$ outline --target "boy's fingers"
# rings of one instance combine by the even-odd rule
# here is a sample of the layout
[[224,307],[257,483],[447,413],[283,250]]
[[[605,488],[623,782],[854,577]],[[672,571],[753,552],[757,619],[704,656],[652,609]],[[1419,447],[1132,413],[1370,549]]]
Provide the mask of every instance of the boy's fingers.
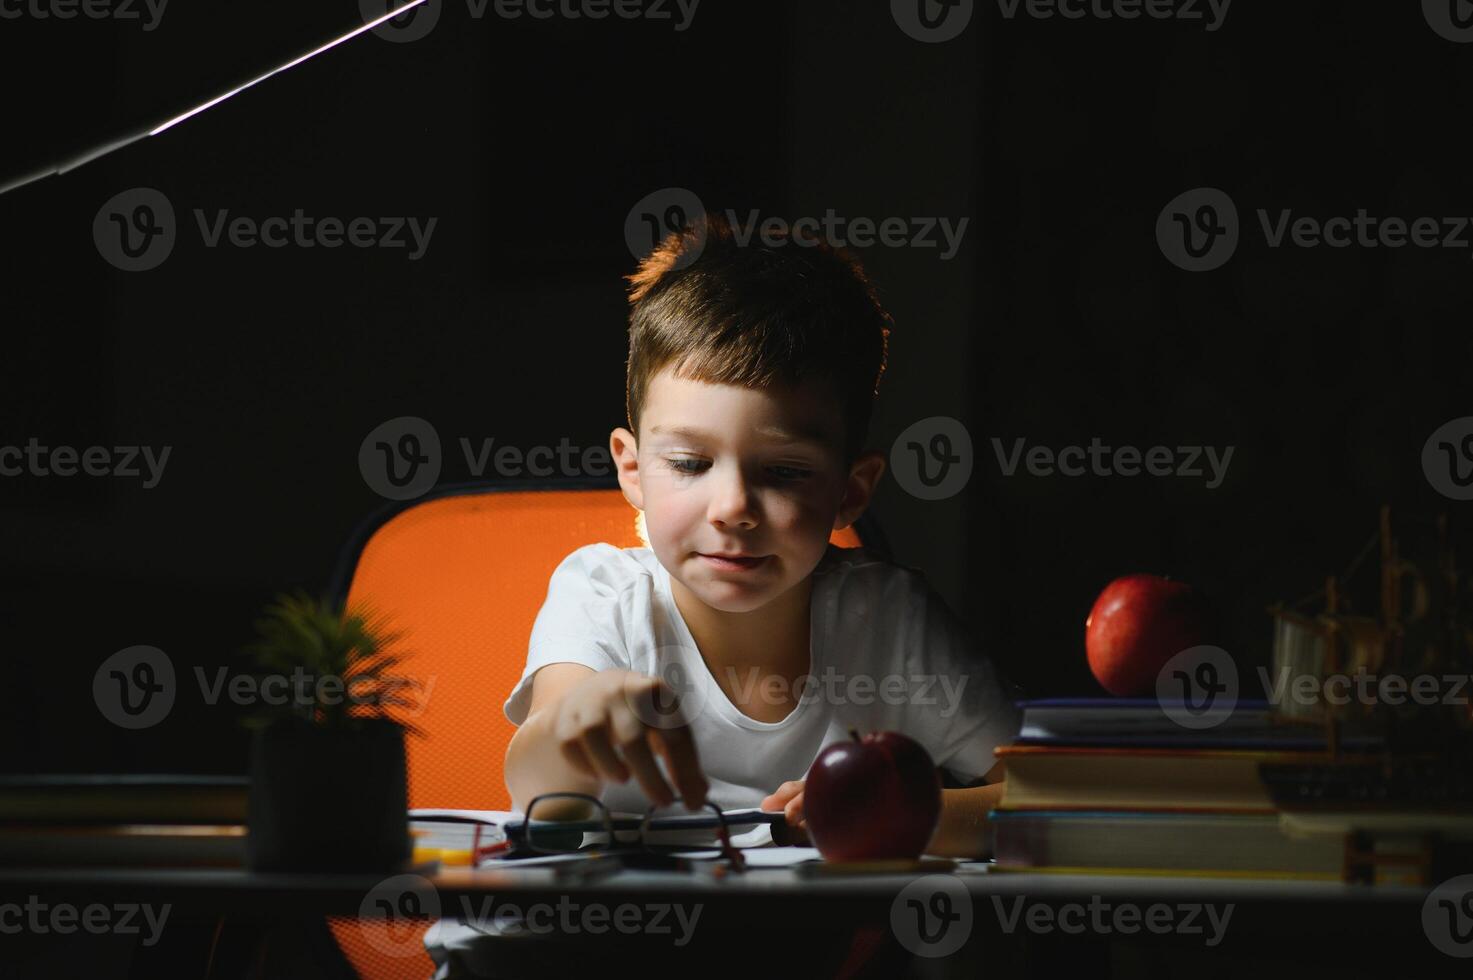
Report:
[[596,727],[586,731],[578,743],[597,769],[596,775],[607,781],[622,783],[629,779],[629,771],[621,761],[611,745],[607,728]]
[[560,743],[562,754],[565,760],[577,770],[587,776],[594,778],[599,778],[599,774],[584,750],[581,742],[571,741],[565,741]]
[[673,794],[659,770],[654,757],[642,736],[630,742],[621,742],[620,746],[623,756],[650,800],[659,806],[668,806],[673,800]]
[[676,782],[678,792],[689,809],[704,807],[709,786],[700,767],[695,746],[687,727],[666,730],[650,729],[650,736],[666,762],[668,771]]
[[763,799],[763,809],[775,809],[784,808],[794,794],[801,792],[803,785],[803,781],[788,781],[780,785],[775,791]]
[[611,724],[618,751],[651,801],[660,806],[668,805],[673,799],[673,795],[658,767],[647,742],[647,729],[643,721],[625,706],[625,710],[615,710],[611,715]]

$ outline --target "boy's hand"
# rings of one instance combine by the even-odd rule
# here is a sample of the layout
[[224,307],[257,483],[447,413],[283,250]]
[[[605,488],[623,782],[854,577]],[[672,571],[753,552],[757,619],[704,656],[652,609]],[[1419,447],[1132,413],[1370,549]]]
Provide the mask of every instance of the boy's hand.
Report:
[[584,774],[605,781],[625,783],[632,772],[653,804],[668,806],[675,797],[656,763],[655,752],[661,756],[688,809],[702,808],[709,787],[699,765],[689,726],[678,712],[675,694],[660,678],[624,670],[610,669],[596,672],[569,690],[558,702],[552,728],[564,758]]
[[798,780],[782,783],[775,792],[761,800],[760,809],[768,811],[779,809],[784,810],[790,838],[796,843],[809,843],[803,808],[803,800],[804,780]]

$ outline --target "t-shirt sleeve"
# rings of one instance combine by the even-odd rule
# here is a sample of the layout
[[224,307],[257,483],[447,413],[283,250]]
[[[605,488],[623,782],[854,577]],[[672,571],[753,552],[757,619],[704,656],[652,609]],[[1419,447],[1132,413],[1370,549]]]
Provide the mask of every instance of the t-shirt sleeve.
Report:
[[628,669],[630,661],[626,644],[627,596],[638,575],[635,564],[610,544],[593,544],[576,549],[559,564],[550,577],[547,595],[532,626],[525,669],[504,704],[505,716],[518,727],[525,721],[531,704],[532,678],[541,667],[554,663],[578,663],[599,671],[614,668]]
[[906,654],[911,672],[932,684],[931,703],[915,713],[913,722],[936,763],[965,785],[977,781],[996,765],[995,748],[1012,743],[1021,725],[1021,711],[1016,704],[1023,694],[982,651],[972,632],[925,581],[918,576],[915,606],[920,612]]

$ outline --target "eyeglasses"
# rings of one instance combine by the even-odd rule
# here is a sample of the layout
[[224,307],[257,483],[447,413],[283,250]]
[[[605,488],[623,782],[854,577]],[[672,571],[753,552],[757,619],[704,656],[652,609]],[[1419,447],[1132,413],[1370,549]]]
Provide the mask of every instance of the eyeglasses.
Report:
[[[725,816],[716,804],[708,802],[704,808],[714,814],[714,821],[708,825],[716,830],[718,847],[650,842],[649,834],[670,831],[655,826],[657,806],[649,807],[642,819],[630,817],[614,818],[601,799],[588,794],[560,792],[540,795],[529,802],[524,822],[506,827],[507,836],[515,848],[534,854],[557,854],[577,852],[618,855],[626,858],[625,866],[660,868],[682,866],[671,858],[678,851],[684,861],[708,861],[726,859],[732,872],[746,871],[746,864],[740,850],[732,844]],[[655,860],[627,860],[634,855],[655,856]],[[603,842],[587,842],[585,837],[604,835]]]

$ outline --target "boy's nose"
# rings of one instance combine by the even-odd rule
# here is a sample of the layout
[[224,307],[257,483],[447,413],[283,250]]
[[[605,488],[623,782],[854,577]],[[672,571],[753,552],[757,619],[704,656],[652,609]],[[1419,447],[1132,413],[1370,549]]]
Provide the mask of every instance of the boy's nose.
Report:
[[718,483],[709,508],[710,519],[715,524],[748,528],[754,527],[757,521],[752,495],[745,479],[738,473],[727,473]]

